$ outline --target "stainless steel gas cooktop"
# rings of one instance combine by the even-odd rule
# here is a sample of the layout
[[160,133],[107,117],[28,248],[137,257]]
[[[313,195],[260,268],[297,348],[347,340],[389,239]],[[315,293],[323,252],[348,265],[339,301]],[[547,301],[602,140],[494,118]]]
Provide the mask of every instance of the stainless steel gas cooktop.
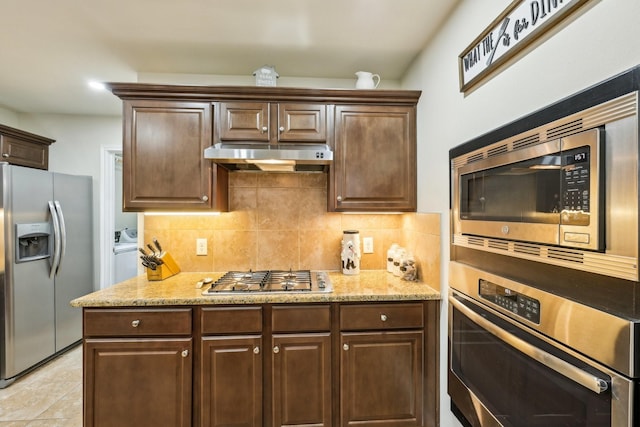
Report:
[[[332,292],[332,286],[327,273],[322,271],[300,270],[263,270],[259,271],[232,271],[228,272],[215,282],[211,283],[209,288],[203,291],[203,295],[210,295],[248,292],[253,293],[291,292],[326,293]],[[205,279],[205,285],[209,285]]]

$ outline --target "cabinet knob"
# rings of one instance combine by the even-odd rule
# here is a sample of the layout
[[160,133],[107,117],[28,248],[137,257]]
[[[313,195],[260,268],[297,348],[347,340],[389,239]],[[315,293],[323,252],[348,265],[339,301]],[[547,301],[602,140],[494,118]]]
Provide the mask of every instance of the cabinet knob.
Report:
[[261,130],[262,130],[262,133],[264,133],[268,131],[268,127],[267,126],[263,126]]
[[132,327],[137,328],[139,326],[140,322],[141,321],[136,319],[131,322]]
[[273,351],[273,352],[277,354],[277,352],[278,354],[280,350],[278,346],[274,346]]
[[2,156],[4,158],[8,158],[11,156],[7,153],[3,153]]
[[279,129],[280,132],[284,132],[285,130],[286,129],[282,126],[280,126]]
[[338,202],[342,202],[342,198],[339,194],[339,196],[336,197],[338,198],[336,198]]
[[344,345],[343,343],[343,350],[348,351],[349,349],[349,344],[345,343]]
[[259,354],[260,352],[260,350],[258,346],[256,346],[255,348],[254,346],[253,353],[255,354]]
[[204,195],[201,199],[206,202],[207,201],[209,200],[208,196]]
[[181,354],[182,357],[185,358],[189,355],[189,350],[186,349],[182,351]]
[[388,318],[386,314],[381,314],[380,318],[382,320],[380,321],[386,322]]

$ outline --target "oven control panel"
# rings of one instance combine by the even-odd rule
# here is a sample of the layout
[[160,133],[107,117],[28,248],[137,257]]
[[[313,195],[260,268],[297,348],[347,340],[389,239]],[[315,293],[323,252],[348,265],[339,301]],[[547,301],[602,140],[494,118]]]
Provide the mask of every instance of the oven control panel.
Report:
[[479,283],[479,295],[484,299],[516,315],[536,324],[540,324],[540,302],[536,299],[520,294],[515,291],[485,280],[480,278]]

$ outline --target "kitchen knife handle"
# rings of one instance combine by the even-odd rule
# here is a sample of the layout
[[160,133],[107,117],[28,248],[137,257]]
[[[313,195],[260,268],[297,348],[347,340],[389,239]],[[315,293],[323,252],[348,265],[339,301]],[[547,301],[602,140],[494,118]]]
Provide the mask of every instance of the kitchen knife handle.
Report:
[[153,238],[153,242],[157,250],[161,255],[162,252],[162,248],[157,239],[155,238]]

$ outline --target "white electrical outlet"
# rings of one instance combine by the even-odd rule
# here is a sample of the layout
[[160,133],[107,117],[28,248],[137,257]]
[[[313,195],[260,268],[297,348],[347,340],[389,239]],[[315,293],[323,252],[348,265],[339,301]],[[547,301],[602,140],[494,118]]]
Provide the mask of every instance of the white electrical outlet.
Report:
[[363,252],[367,254],[370,254],[374,252],[373,237],[364,237],[363,240]]
[[197,238],[196,241],[196,255],[207,255],[207,239],[205,238]]

